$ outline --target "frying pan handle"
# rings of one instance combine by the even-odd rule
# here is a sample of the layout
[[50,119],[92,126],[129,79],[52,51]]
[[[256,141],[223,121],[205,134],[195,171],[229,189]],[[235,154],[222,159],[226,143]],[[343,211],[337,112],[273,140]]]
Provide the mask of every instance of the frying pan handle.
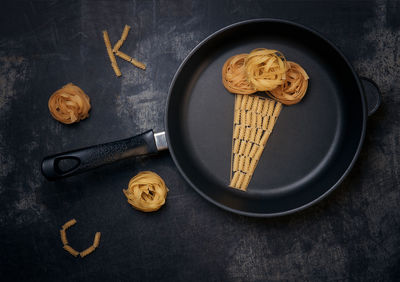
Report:
[[364,92],[366,96],[368,112],[368,116],[370,116],[376,112],[380,105],[381,104],[382,94],[377,84],[372,80],[368,78],[364,77],[360,77],[364,91]]
[[78,174],[88,170],[126,158],[136,156],[153,154],[158,152],[153,131],[150,130],[133,137],[117,141],[93,146],[45,157],[42,162],[42,174],[49,180],[54,180]]

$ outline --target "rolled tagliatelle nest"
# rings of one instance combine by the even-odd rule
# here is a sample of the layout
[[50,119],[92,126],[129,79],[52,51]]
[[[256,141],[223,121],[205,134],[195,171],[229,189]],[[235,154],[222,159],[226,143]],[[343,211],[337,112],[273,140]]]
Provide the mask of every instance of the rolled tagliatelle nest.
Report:
[[161,177],[157,174],[153,172],[149,171],[143,171],[138,174],[129,181],[128,188],[123,190],[124,193],[129,203],[136,209],[145,212],[151,212],[156,211],[162,207],[165,203],[168,191],[169,191],[165,183]]
[[52,116],[57,120],[65,124],[71,124],[87,118],[89,115],[89,111],[91,108],[90,102],[90,98],[86,95],[82,89],[72,83],[70,83],[53,93],[49,99],[48,103],[48,107]]
[[[247,54],[240,54],[230,57],[225,63],[222,69],[222,82],[228,91],[235,94],[235,100],[232,144],[230,186],[241,190],[246,190],[272,131],[282,108],[282,104],[291,105],[300,102],[307,90],[309,77],[301,66],[293,62],[287,62],[283,54],[276,50],[258,48]],[[248,94],[252,94],[258,91],[264,91],[273,99]]]

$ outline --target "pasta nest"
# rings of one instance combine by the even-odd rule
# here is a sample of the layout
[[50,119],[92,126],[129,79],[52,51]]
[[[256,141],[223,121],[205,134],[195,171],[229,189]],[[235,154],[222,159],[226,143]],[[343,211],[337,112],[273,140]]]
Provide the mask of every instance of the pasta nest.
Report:
[[285,80],[286,76],[287,66],[286,60],[282,53],[276,50],[267,49],[263,48],[255,49],[249,53],[245,61],[245,69],[249,83],[258,91],[270,91],[283,84]]
[[223,66],[222,71],[222,82],[226,89],[232,93],[239,94],[251,94],[256,92],[256,90],[249,82],[246,75],[245,68],[245,61],[248,55],[249,54],[240,54],[233,56],[228,59]]
[[52,116],[57,120],[65,124],[70,124],[84,119],[89,116],[89,111],[91,107],[90,102],[90,98],[84,93],[82,89],[72,83],[70,83],[53,93],[49,99],[48,104],[49,109]]
[[160,207],[164,205],[167,195],[168,189],[165,183],[161,177],[155,173],[150,171],[143,171],[138,174],[129,181],[128,188],[123,190],[124,193],[127,198],[129,203],[135,208],[141,211],[146,212],[150,212],[157,211]]
[[270,97],[284,104],[288,105],[292,105],[297,103],[301,101],[307,91],[309,78],[307,74],[303,68],[297,63],[288,61],[288,69],[286,73],[286,79],[284,83],[273,90],[267,92]]

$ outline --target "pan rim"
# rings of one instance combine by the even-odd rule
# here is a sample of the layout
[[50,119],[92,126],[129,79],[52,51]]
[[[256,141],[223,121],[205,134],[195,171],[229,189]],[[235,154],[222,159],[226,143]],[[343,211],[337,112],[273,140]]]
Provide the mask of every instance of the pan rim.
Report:
[[[178,170],[185,180],[192,188],[204,198],[218,207],[230,212],[245,216],[267,218],[283,216],[295,213],[304,210],[321,201],[331,193],[343,182],[354,166],[359,156],[365,139],[367,119],[367,108],[365,94],[360,79],[353,66],[339,48],[329,40],[317,31],[304,25],[287,20],[274,18],[258,18],[256,19],[251,19],[234,23],[224,27],[212,33],[204,39],[193,48],[182,62],[175,73],[169,88],[168,93],[165,115],[164,120],[168,147],[173,160]],[[318,197],[307,203],[298,207],[280,212],[268,213],[256,213],[243,211],[231,208],[220,203],[211,198],[201,191],[190,179],[185,173],[180,165],[173,148],[169,134],[168,118],[169,114],[170,102],[174,86],[183,68],[190,59],[205,43],[227,30],[241,26],[258,22],[267,23],[280,23],[290,25],[304,30],[311,33],[326,42],[344,61],[351,72],[358,88],[361,100],[362,114],[363,116],[361,133],[357,148],[351,161],[340,178],[328,189]]]

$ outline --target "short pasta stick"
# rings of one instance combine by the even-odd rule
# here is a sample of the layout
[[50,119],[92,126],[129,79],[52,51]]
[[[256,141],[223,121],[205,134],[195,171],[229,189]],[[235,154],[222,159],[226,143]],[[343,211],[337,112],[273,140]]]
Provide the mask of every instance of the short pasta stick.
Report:
[[259,97],[256,111],[259,115],[260,113],[261,115],[262,111],[264,104],[265,99],[260,99]]
[[61,242],[62,240],[63,245],[68,245],[68,241],[66,235],[65,229],[61,229],[60,232]]
[[248,142],[243,141],[240,143],[239,154],[239,155],[243,155],[245,150],[246,144]]
[[94,248],[98,248],[99,246],[101,234],[100,232],[96,232],[94,240],[93,245]]
[[263,117],[267,115],[269,110],[269,105],[270,99],[265,99],[264,102],[263,108],[261,114]]
[[246,105],[249,97],[248,95],[242,95],[241,104],[240,108],[241,110],[245,110],[246,109]]
[[254,158],[255,160],[259,160],[264,150],[264,147],[262,146],[260,146],[255,154]]
[[62,229],[66,230],[67,229],[75,224],[76,224],[77,221],[75,219],[71,219],[62,226]]
[[263,130],[261,129],[257,129],[257,134],[256,134],[254,143],[259,144],[260,144],[260,142]]
[[233,151],[234,153],[238,153],[239,151],[240,144],[240,140],[239,139],[235,139],[234,144]]
[[278,102],[277,101],[274,111],[273,116],[275,119],[278,118],[279,115],[281,111],[282,107],[282,103]]
[[246,116],[245,124],[246,126],[250,126],[251,124],[252,113],[249,111],[247,111]]
[[255,96],[253,100],[251,111],[254,113],[258,112],[257,111],[259,101],[259,97]]
[[240,156],[239,163],[239,170],[242,171],[243,171],[244,167],[245,157],[244,156]]
[[244,126],[246,125],[246,112],[245,110],[241,110],[240,115],[240,124]]
[[240,110],[235,110],[234,115],[234,124],[240,124]]
[[236,188],[237,183],[240,175],[240,173],[241,172],[237,171],[235,172],[230,184],[231,187]]
[[236,125],[235,124],[234,129],[233,138],[236,139],[238,139],[239,138],[240,126]]
[[236,188],[239,188],[239,190],[244,180],[245,175],[244,173],[240,173],[239,177],[236,184]]
[[250,142],[254,142],[257,130],[256,128],[252,128],[251,131],[249,140]]
[[271,132],[272,132],[274,126],[276,122],[276,119],[273,117],[272,116],[269,120],[268,126],[267,130]]
[[254,99],[254,98],[253,96],[249,96],[249,98],[247,100],[246,106],[246,110],[250,111],[251,110]]
[[244,153],[245,156],[249,156],[251,148],[252,148],[252,144],[251,142],[247,142],[247,143]]
[[243,95],[235,95],[235,111],[240,109],[241,102],[242,98]]
[[238,154],[234,154],[233,161],[233,171],[235,172],[239,170],[239,160],[240,156]]
[[135,66],[144,70],[146,69],[146,66],[142,63],[133,58],[126,54],[120,51],[118,51],[117,50],[116,55],[125,60],[129,62]]
[[249,173],[250,171],[252,175],[253,174],[257,165],[258,161],[257,159],[252,159],[251,164],[250,162]]
[[251,131],[251,128],[250,127],[246,127],[245,130],[244,140],[249,140]]
[[240,126],[239,139],[242,140],[244,139],[245,135],[246,128],[244,126]]
[[79,254],[79,252],[74,249],[70,246],[68,245],[64,245],[63,248],[68,252],[75,257],[77,257]]
[[123,32],[121,36],[120,40],[118,40],[116,44],[114,46],[112,50],[115,54],[118,51],[126,39],[128,35],[129,31],[131,27],[129,25],[125,25]]
[[257,126],[257,116],[255,112],[251,112],[251,126],[252,128],[256,128]]
[[244,161],[244,165],[243,170],[244,172],[248,172],[250,164],[250,158],[248,157],[246,157]]
[[241,185],[240,189],[243,190],[247,190],[247,187],[249,183],[251,178],[250,174],[246,174]]
[[270,99],[269,102],[268,112],[267,114],[268,116],[272,116],[274,109],[275,105],[275,101]]
[[265,130],[267,130],[268,126],[268,124],[270,117],[266,116],[263,118],[262,127],[262,129]]
[[259,145],[255,144],[253,144],[252,148],[249,154],[250,159],[251,158],[255,158],[254,157],[259,147]]
[[262,116],[260,115],[262,114],[257,114],[256,117],[257,122],[256,123],[256,127],[258,128],[262,128],[263,120]]
[[103,32],[103,37],[106,47],[107,51],[111,64],[112,67],[115,73],[118,77],[122,75],[116,61],[116,59],[113,52],[112,52],[110,40],[108,34],[108,33],[105,29]]
[[80,255],[82,258],[88,255],[94,251],[95,249],[95,248],[93,245],[89,247],[88,248],[81,252],[80,251]]
[[260,141],[260,145],[265,146],[267,142],[270,135],[271,134],[267,131],[265,131]]

